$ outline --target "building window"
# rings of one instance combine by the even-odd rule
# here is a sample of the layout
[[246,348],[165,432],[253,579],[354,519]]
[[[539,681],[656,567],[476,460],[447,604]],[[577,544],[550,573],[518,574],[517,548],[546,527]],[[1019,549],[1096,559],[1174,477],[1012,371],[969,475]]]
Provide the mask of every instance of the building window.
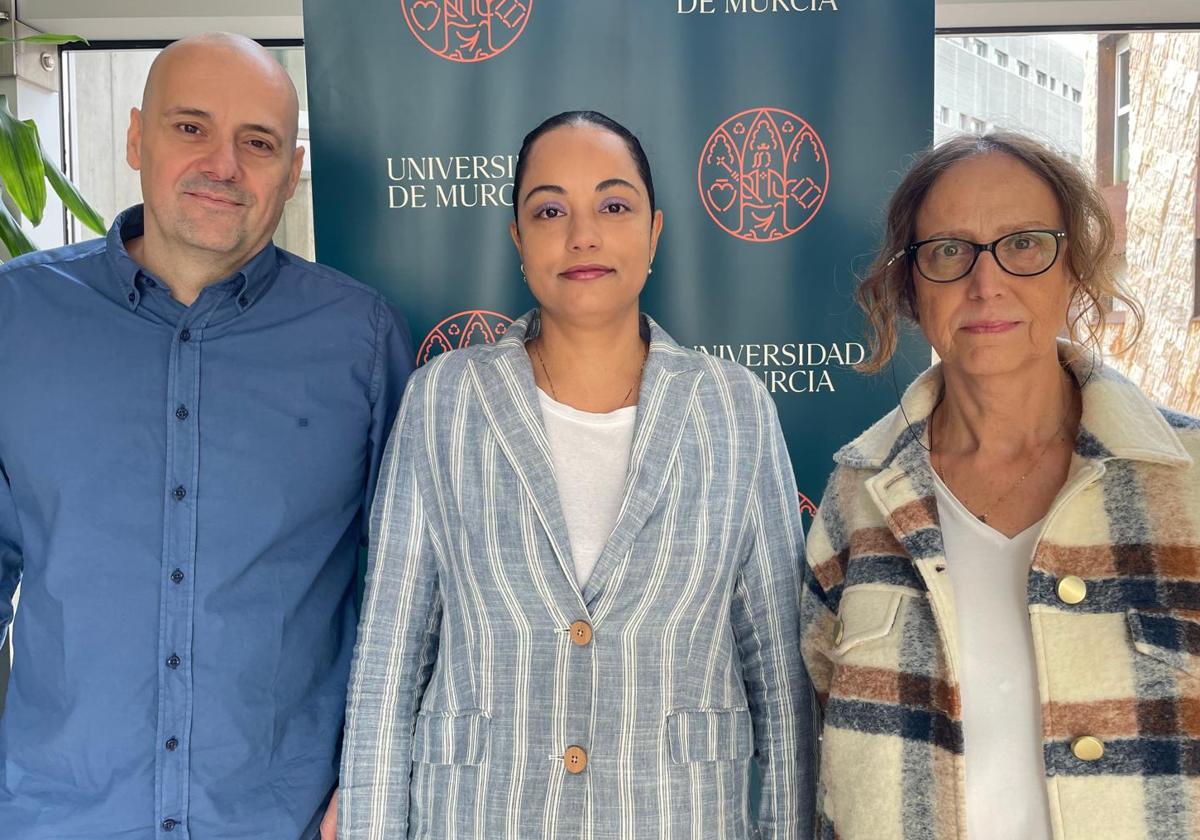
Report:
[[1028,79],[1030,75],[1030,66],[1026,63],[1018,60],[1018,73],[1021,78]]
[[997,65],[1003,68],[1007,68],[1009,65],[1009,55],[999,50],[997,50],[995,54]]
[[941,106],[939,109],[939,122],[944,125],[950,125],[950,112],[949,108],[945,106]]
[[1072,87],[1072,98],[1073,102],[1078,104],[1081,103],[1082,95],[1081,91]]
[[1055,77],[1050,77],[1049,82],[1049,88],[1051,92],[1056,92],[1057,88],[1057,81]]
[[972,119],[972,131],[977,134],[984,134],[987,130],[987,123],[978,119]]
[[1048,78],[1046,73],[1041,71],[1037,71],[1036,77],[1038,85],[1045,87],[1047,84]]
[[965,49],[971,49],[972,39],[968,37],[964,36],[959,39],[957,43]]
[[1118,51],[1116,58],[1115,93],[1114,170],[1114,183],[1123,183],[1129,180],[1129,149],[1131,112],[1130,89],[1130,52],[1127,40]]
[[960,114],[959,121],[959,126],[962,131],[971,131],[971,118],[966,114]]
[[982,58],[988,58],[988,47],[987,43],[979,39],[975,39],[974,44],[974,50],[976,55]]

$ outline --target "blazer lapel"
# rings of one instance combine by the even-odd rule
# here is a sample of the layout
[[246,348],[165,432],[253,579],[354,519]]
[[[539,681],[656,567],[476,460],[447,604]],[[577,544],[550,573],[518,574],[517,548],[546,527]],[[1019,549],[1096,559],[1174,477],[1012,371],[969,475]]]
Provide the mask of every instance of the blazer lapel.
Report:
[[487,361],[471,363],[472,378],[488,422],[508,460],[532,502],[558,561],[558,566],[577,602],[579,596],[569,538],[556,484],[550,447],[544,429],[535,385],[524,347],[529,315],[512,324],[504,338],[494,346],[494,353]]
[[583,591],[584,600],[594,617],[600,612],[599,598],[656,508],[671,472],[671,468],[702,373],[675,342],[650,319],[645,319],[650,332],[650,347],[640,388],[636,425],[622,502],[614,528]]

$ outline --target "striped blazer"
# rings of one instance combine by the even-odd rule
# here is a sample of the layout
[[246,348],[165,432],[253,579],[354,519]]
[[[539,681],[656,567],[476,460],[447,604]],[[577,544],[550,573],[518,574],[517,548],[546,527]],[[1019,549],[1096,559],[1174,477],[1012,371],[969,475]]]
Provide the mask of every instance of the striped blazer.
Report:
[[[627,481],[615,528],[584,590],[579,591],[525,340],[537,332],[536,312],[516,321],[498,343],[443,354],[412,376],[388,449],[372,515],[372,543],[363,614],[350,685],[341,782],[339,840],[422,838],[473,840],[649,840],[807,839],[811,832],[812,696],[799,653],[799,605],[803,539],[793,475],[773,405],[763,385],[743,368],[681,348],[647,318],[650,347],[644,370]],[[764,791],[757,816],[748,814],[749,761],[760,766]]]
[[[1093,368],[1064,343],[1059,349],[1082,386],[1082,417],[1068,477],[1042,524],[1028,579],[1028,603],[1041,704],[1045,776],[1055,840],[1182,840],[1200,837],[1200,465],[1200,421],[1155,407],[1130,382],[1102,364]],[[911,386],[897,409],[841,451],[810,537],[802,610],[804,656],[824,708],[819,807],[825,837],[846,840],[945,840],[965,838],[964,773],[955,607],[946,567],[925,437],[927,420],[943,387],[940,368],[934,366]]]

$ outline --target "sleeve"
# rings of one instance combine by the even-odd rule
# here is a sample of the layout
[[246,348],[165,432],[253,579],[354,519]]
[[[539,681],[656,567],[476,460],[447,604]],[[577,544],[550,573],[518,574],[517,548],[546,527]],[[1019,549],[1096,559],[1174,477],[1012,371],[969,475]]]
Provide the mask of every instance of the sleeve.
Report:
[[841,522],[841,499],[837,489],[846,481],[845,471],[839,467],[830,478],[809,534],[801,600],[801,647],[805,664],[822,709],[829,693],[833,669],[831,656],[838,606],[848,551]]
[[800,566],[803,561],[804,539],[794,475],[774,405],[765,389],[756,389],[758,408],[765,439],[762,457],[750,495],[750,537],[733,599],[732,615],[753,724],[756,759],[763,779],[758,818],[759,835],[766,840],[809,840],[813,824],[813,771],[815,759],[812,692],[802,664],[799,643]]
[[[369,434],[369,454],[368,475],[362,510],[366,512],[371,510],[387,436],[393,425],[408,379],[415,367],[415,360],[409,328],[403,316],[380,295],[376,303],[375,320],[376,324],[375,353],[370,384],[371,420]],[[368,537],[367,528],[369,520],[364,514],[362,540],[365,546]]]
[[19,525],[9,479],[2,464],[0,464],[0,646],[3,645],[14,617],[14,603],[15,592],[22,576],[23,562]]
[[411,389],[404,401],[383,459],[378,490],[370,518],[371,539],[363,609],[350,679],[340,781],[338,837],[342,840],[384,840],[407,837],[412,741],[416,715],[437,655],[442,613],[434,541],[419,487],[421,438],[418,402]]

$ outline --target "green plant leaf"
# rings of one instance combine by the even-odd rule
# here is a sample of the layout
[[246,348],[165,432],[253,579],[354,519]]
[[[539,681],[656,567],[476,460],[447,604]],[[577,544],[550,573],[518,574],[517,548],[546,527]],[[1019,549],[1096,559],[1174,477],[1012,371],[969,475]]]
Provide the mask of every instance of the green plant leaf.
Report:
[[0,180],[20,211],[35,225],[41,223],[46,201],[46,192],[44,168],[38,133],[34,125],[16,119],[8,109],[6,97],[0,95]]
[[2,201],[0,201],[0,240],[9,252],[11,257],[14,257],[37,250],[36,246],[32,243]]
[[101,236],[107,235],[107,228],[101,215],[90,205],[71,181],[61,172],[56,164],[43,149],[42,154],[45,174],[51,185],[69,211],[87,227]]
[[68,34],[46,33],[37,34],[20,38],[0,38],[0,44],[22,43],[58,45],[70,43],[90,44],[87,40],[81,36]]

